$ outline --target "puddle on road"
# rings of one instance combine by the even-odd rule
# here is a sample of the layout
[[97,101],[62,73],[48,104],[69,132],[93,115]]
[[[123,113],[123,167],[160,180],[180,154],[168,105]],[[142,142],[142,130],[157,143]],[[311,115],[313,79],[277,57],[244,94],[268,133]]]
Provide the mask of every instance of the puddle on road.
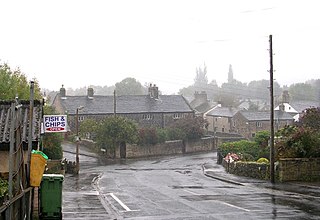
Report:
[[189,174],[193,171],[187,170],[176,170],[175,172],[182,174]]
[[185,188],[190,189],[204,189],[204,187],[203,186],[195,185],[192,185],[188,186],[172,186],[173,189],[187,189]]
[[314,202],[311,204],[300,198],[295,199],[291,199],[280,197],[274,197],[276,198],[272,198],[272,203],[276,205],[281,205],[286,206],[293,207],[302,211],[309,214],[320,216],[320,211],[319,206],[314,203]]

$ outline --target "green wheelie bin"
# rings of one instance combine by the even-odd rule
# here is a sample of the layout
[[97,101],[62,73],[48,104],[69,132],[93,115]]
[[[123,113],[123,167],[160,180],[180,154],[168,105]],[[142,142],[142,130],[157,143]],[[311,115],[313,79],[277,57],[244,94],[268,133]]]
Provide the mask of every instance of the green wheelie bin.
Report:
[[62,219],[62,188],[63,184],[64,176],[60,174],[44,174],[42,178],[40,189],[40,219]]

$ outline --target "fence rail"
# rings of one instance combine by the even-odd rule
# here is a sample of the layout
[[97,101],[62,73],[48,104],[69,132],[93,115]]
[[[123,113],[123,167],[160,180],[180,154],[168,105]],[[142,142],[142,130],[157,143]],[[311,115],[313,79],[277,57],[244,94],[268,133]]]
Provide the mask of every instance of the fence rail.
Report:
[[32,201],[33,187],[29,187],[11,199],[4,202],[4,203],[0,208],[0,220],[15,219],[27,219],[27,220],[31,218],[31,212],[32,206],[31,208]]

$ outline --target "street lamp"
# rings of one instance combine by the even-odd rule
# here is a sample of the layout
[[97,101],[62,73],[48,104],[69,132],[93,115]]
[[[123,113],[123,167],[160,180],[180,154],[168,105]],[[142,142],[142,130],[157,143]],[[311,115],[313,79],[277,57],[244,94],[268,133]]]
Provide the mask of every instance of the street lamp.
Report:
[[76,110],[76,174],[79,174],[79,168],[80,170],[79,161],[79,144],[80,140],[79,135],[79,118],[78,113],[79,115],[79,110],[83,109],[84,108],[83,106],[79,106]]

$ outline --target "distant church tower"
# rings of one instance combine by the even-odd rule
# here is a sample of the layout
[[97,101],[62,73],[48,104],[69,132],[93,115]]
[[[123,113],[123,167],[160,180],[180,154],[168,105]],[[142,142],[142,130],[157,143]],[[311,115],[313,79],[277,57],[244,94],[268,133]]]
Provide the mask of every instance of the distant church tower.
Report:
[[232,66],[230,63],[229,67],[228,78],[228,83],[232,83],[234,81],[233,74]]

